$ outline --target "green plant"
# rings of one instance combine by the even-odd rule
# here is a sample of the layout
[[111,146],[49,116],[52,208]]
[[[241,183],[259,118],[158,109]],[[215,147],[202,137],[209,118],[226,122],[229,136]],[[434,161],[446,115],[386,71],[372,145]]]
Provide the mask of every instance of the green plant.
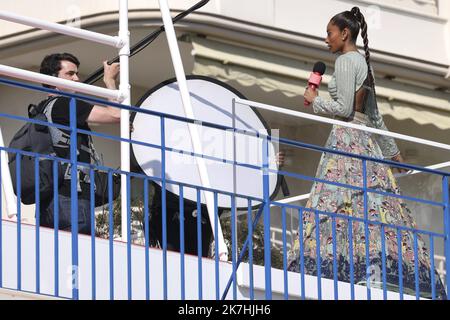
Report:
[[[143,232],[144,228],[143,224],[144,218],[144,211],[143,200],[139,198],[135,198],[131,200],[130,210],[131,216],[131,225],[132,227],[131,232],[134,237],[132,236],[133,242],[143,243]],[[96,236],[102,238],[109,239],[110,230],[109,229],[110,226],[109,221],[109,205],[102,206],[102,211],[96,215]],[[113,238],[118,238],[121,234],[121,197],[119,196],[113,203],[113,234],[114,232]]]
[[[264,265],[264,226],[262,223],[258,223],[256,227],[253,231],[252,242],[253,240],[253,264],[258,265]],[[237,256],[238,258],[248,235],[248,223],[246,218],[238,215],[237,220],[237,245],[238,251]],[[221,224],[225,241],[230,255],[231,257],[231,241],[232,237],[231,232],[231,218],[230,217],[221,219]],[[283,269],[283,261],[282,250],[276,246],[272,244],[271,249],[271,264],[273,268]],[[249,252],[247,249],[242,260],[244,262],[249,262]],[[252,215],[252,221],[255,217],[255,214]]]

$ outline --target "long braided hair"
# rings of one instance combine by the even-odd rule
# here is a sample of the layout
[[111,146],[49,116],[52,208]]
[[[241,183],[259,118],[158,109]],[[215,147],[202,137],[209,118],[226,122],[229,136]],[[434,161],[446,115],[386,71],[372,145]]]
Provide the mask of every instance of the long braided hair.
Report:
[[373,91],[375,96],[375,87],[374,76],[372,72],[370,60],[370,52],[368,44],[369,43],[367,31],[368,27],[364,16],[358,7],[354,7],[349,11],[345,11],[338,14],[334,16],[331,20],[332,23],[339,27],[341,31],[345,28],[349,28],[351,36],[351,40],[356,43],[360,31],[363,39],[365,54],[365,58],[368,68],[368,84]]
[[374,80],[374,76],[371,69],[370,56],[370,52],[368,44],[367,25],[367,24],[363,15],[358,7],[352,7],[351,12],[359,22],[361,30],[361,35],[363,39],[365,53],[365,57],[368,68],[369,82],[373,90],[375,90]]

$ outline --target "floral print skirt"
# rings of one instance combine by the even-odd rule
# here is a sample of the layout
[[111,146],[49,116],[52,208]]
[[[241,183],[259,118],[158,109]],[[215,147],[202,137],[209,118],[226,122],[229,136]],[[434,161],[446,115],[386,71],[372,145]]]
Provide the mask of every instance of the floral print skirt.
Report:
[[[333,279],[336,270],[338,280],[358,284],[381,288],[385,277],[387,290],[399,292],[400,282],[405,294],[416,295],[416,269],[418,276],[420,297],[432,298],[432,271],[435,279],[435,299],[445,299],[446,295],[444,287],[436,271],[431,269],[430,255],[420,235],[397,227],[417,228],[410,211],[402,199],[371,192],[367,193],[367,218],[379,224],[366,224],[359,219],[365,219],[364,204],[364,195],[362,191],[316,181],[313,185],[309,200],[303,213],[302,238],[297,238],[289,254],[288,263],[288,271],[301,272],[302,268],[306,274],[317,276],[319,260],[321,277]],[[363,187],[363,167],[362,160],[323,152],[316,174],[316,178],[357,187]],[[326,144],[326,148],[382,159],[382,153],[372,134],[355,129],[334,125]],[[366,161],[366,183],[370,189],[393,194],[401,194],[390,166],[374,162]],[[355,119],[351,122],[366,125],[367,120]],[[333,218],[325,213],[334,213],[342,216]],[[413,253],[416,245],[418,254]],[[320,242],[316,238],[318,230]],[[351,277],[351,267],[353,267],[353,277]],[[336,266],[332,265],[335,258]],[[332,245],[335,237],[336,244]],[[353,217],[351,221],[347,217]]]

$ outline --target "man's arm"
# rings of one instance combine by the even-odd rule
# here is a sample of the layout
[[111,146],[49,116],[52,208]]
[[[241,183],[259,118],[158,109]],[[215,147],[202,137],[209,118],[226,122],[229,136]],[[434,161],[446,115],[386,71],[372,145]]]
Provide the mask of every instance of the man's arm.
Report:
[[[120,119],[121,109],[109,106],[105,106],[95,105],[89,115],[87,119],[88,123],[100,124],[115,123],[119,123]],[[107,61],[104,61],[104,76],[103,80],[107,88],[113,90],[117,90],[116,83],[116,79],[120,71],[120,67],[119,63],[114,63],[110,65],[107,64]],[[109,101],[114,102],[118,102],[110,98]]]

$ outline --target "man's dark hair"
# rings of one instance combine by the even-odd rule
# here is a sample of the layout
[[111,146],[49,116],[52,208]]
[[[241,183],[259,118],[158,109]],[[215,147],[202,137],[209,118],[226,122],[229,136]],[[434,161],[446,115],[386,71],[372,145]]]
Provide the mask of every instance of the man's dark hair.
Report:
[[[45,56],[41,63],[40,69],[40,73],[48,75],[57,77],[59,72],[61,69],[61,61],[68,61],[74,63],[78,67],[81,65],[77,57],[69,53],[56,53]],[[54,88],[54,86],[49,85],[45,84],[41,84],[45,87],[50,88]]]

